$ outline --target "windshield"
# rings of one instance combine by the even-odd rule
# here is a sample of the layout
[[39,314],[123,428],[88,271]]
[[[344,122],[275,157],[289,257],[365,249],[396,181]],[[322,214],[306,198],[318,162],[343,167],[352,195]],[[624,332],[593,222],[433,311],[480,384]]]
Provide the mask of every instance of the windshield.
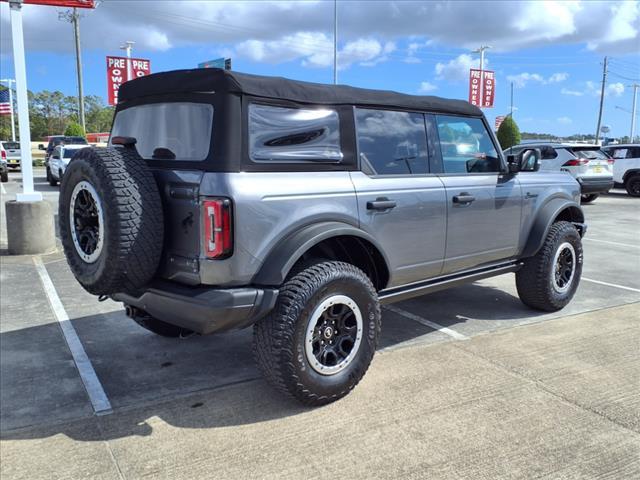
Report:
[[20,146],[18,142],[3,142],[3,147],[8,150],[20,149]]
[[82,150],[78,148],[74,148],[76,149],[64,149],[63,156],[63,158],[72,158],[74,154],[80,150]]
[[570,150],[575,156],[579,158],[591,160],[606,160],[608,157],[604,152],[599,149],[578,149],[574,148]]
[[211,104],[181,102],[173,103],[159,103],[135,106],[118,112],[115,118],[111,138],[118,136],[134,137],[137,141],[136,147],[140,155],[146,159],[190,161],[200,161],[206,159],[209,153],[212,133],[214,109]]

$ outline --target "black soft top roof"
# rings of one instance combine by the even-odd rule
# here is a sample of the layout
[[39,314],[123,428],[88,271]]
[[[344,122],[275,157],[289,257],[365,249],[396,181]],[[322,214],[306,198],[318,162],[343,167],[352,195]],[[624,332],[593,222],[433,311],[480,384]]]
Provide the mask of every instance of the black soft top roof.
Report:
[[278,77],[259,76],[227,71],[220,69],[211,68],[206,69],[178,70],[154,74],[136,79],[122,85],[119,90],[119,102],[124,102],[141,97],[168,94],[196,92],[207,92],[243,94],[259,97],[288,100],[301,103],[332,105],[350,104],[369,106],[379,106],[476,116],[482,116],[481,110],[465,101],[448,99],[434,96],[416,96],[391,91],[373,90],[353,87],[345,85],[330,85],[299,81]]

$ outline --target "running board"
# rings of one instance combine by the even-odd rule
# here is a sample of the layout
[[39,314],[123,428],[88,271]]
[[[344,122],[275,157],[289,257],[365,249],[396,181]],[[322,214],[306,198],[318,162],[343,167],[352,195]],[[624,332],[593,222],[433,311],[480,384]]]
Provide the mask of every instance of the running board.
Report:
[[522,262],[510,262],[471,271],[464,272],[406,285],[383,290],[379,294],[380,303],[387,304],[396,302],[427,294],[454,287],[467,283],[516,271],[520,269],[523,264]]

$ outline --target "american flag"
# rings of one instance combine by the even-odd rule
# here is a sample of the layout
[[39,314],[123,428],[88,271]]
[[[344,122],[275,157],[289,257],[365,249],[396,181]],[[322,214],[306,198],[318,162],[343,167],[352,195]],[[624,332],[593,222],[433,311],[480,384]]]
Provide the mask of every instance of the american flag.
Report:
[[9,89],[5,89],[0,92],[0,115],[10,115],[12,112],[12,106],[10,100]]

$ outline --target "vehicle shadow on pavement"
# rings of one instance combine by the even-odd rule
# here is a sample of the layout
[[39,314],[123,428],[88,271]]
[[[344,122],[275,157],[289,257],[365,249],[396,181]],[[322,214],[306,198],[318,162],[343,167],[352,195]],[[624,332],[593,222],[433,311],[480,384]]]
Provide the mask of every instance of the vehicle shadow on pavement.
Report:
[[[77,440],[93,441],[151,434],[149,420],[155,417],[173,426],[184,428],[216,428],[249,424],[296,415],[309,410],[275,391],[264,381],[253,360],[251,352],[251,329],[210,336],[195,336],[185,339],[172,339],[160,337],[144,330],[119,311],[72,318],[73,325],[113,407],[113,414],[88,420],[93,413],[64,341],[58,334],[58,324],[51,323],[1,333],[2,357],[0,372],[2,399],[2,440],[41,438],[61,433]],[[467,320],[473,312],[474,319],[512,319],[517,322],[540,314],[527,308],[515,297],[492,286],[469,285],[447,292],[441,292],[398,304],[400,308],[429,318],[448,328]],[[381,349],[416,339],[429,343],[450,340],[445,334],[390,311],[384,310]]]

